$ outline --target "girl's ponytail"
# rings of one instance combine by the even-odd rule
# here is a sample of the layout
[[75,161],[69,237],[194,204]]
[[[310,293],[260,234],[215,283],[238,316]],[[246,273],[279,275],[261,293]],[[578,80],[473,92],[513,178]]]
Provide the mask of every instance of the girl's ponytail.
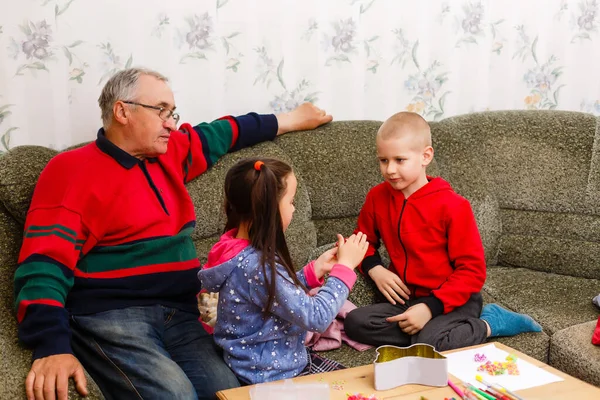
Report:
[[225,208],[227,216],[226,230],[237,228],[243,223],[248,224],[249,235],[252,246],[261,252],[261,264],[267,284],[268,294],[268,301],[264,312],[269,313],[274,300],[276,279],[276,261],[284,266],[292,280],[295,284],[303,288],[295,273],[283,231],[282,221],[279,209],[279,202],[286,190],[286,177],[292,173],[291,166],[281,161],[273,159],[246,159],[239,162],[228,172],[225,181]]

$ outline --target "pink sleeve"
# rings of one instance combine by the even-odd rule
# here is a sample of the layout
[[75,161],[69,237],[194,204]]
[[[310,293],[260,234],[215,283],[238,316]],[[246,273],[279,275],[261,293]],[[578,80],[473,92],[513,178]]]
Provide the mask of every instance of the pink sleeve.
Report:
[[304,271],[303,271],[309,288],[319,287],[323,285],[324,281],[323,277],[319,280],[316,276],[314,269],[314,265],[315,261],[313,260],[308,264],[304,267]]
[[339,279],[351,290],[356,281],[357,277],[355,271],[346,266],[342,264],[335,264],[332,269],[330,273],[330,277],[335,277]]

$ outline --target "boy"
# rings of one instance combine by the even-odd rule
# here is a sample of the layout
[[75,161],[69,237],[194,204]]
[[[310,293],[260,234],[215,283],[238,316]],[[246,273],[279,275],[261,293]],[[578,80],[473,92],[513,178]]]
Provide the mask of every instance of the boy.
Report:
[[[358,219],[357,230],[367,234],[370,245],[360,271],[371,278],[387,301],[353,310],[345,320],[345,332],[351,339],[373,345],[394,345],[403,347],[418,343],[430,344],[440,351],[483,343],[489,336],[507,336],[530,331],[541,332],[541,326],[528,316],[509,311],[495,304],[486,305],[482,310],[481,290],[486,278],[486,269],[483,247],[470,203],[454,192],[449,184],[441,178],[431,178],[426,175],[426,168],[432,160],[434,153],[429,125],[419,114],[402,111],[389,118],[380,128],[376,136],[377,153],[381,172],[385,182],[370,189]],[[377,250],[382,239],[391,258],[390,268],[385,268]]]

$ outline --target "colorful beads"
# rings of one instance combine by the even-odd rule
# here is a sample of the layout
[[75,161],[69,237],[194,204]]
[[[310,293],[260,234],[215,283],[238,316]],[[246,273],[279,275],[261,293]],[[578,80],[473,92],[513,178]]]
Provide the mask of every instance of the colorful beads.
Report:
[[366,397],[365,395],[358,393],[359,394],[349,395],[347,399],[348,400],[379,400],[373,395]]
[[482,364],[478,367],[477,371],[487,372],[491,376],[508,374],[509,375],[520,375],[517,364],[517,358],[514,354],[510,354],[506,357],[506,361],[488,361]]

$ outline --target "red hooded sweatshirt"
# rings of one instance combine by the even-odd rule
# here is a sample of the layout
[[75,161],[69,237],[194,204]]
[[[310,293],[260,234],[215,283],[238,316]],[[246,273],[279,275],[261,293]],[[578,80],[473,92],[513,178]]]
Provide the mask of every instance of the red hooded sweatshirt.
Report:
[[482,242],[470,204],[466,199],[454,192],[449,183],[442,179],[428,177],[429,182],[406,199],[401,191],[395,190],[386,182],[376,186],[369,191],[358,218],[357,230],[367,234],[370,245],[361,267],[361,272],[368,276],[368,271],[378,265],[383,265],[378,249],[382,239],[390,256],[391,262],[388,270],[396,272],[411,292],[411,298],[418,298],[430,307],[433,317],[447,313],[465,304],[473,293],[480,292],[486,279],[486,267]]

